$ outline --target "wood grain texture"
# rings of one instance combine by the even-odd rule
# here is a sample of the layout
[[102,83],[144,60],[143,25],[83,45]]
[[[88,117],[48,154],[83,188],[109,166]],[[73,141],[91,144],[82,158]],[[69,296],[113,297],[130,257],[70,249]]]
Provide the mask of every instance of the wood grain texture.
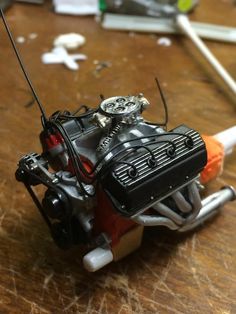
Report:
[[[236,239],[235,235],[236,217],[236,203],[227,204],[221,214],[194,233],[181,235],[162,229],[146,229],[141,248],[121,261],[110,265],[95,274],[89,274],[82,267],[83,250],[77,248],[67,252],[60,251],[51,240],[47,228],[23,186],[15,181],[14,174],[20,156],[31,151],[41,152],[38,137],[40,130],[39,112],[36,106],[24,107],[33,99],[21,72],[3,27],[0,24],[0,137],[1,141],[0,150],[0,313],[29,313],[33,314],[56,313],[176,313],[208,313],[231,314],[236,313]],[[15,37],[24,35],[27,42],[18,46],[37,91],[49,114],[59,109],[76,109],[81,103],[96,107],[100,101],[98,95],[102,93],[107,96],[143,93],[153,103],[144,116],[155,121],[160,120],[163,116],[160,98],[157,93],[154,78],[158,76],[169,104],[170,128],[184,123],[206,134],[214,134],[226,128],[236,124],[236,100],[189,41],[180,36],[172,37],[172,47],[157,46],[157,35],[132,34],[102,30],[97,22],[88,16],[84,18],[54,15],[49,4],[40,7],[16,4],[7,13],[7,18]],[[71,72],[61,65],[45,66],[40,61],[41,54],[51,49],[53,38],[60,33],[79,32],[86,36],[88,42],[80,51],[88,55],[88,60],[82,63],[79,72]],[[236,27],[236,8],[231,1],[204,0],[192,16],[193,20],[222,24]],[[209,42],[208,46],[236,79],[236,45]],[[225,184],[236,185],[236,151],[226,161],[223,175],[208,187],[208,193],[215,191]],[[111,62],[112,66],[95,75],[95,60]],[[37,33],[38,37],[33,40],[28,39],[29,33]]]

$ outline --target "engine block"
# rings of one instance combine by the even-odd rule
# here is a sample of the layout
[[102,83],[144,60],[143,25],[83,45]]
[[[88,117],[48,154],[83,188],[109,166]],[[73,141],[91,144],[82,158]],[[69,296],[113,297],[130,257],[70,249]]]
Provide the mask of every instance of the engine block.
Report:
[[[186,126],[182,125],[168,131],[165,124],[149,122],[144,119],[142,114],[149,104],[148,100],[141,94],[135,96],[117,96],[102,100],[97,109],[91,109],[83,106],[79,109],[85,111],[72,113],[67,111],[54,113],[46,122],[40,135],[43,151],[41,155],[33,153],[21,158],[16,174],[17,180],[23,182],[47,224],[57,245],[65,250],[74,245],[85,244],[96,248],[84,257],[84,266],[90,271],[95,271],[113,260],[117,260],[128,254],[139,246],[141,242],[143,226],[165,226],[173,230],[185,231],[191,229],[212,215],[216,208],[235,197],[234,189],[228,187],[207,199],[202,201],[200,195],[201,186],[199,178],[201,172],[207,164],[207,152],[205,142],[197,131]],[[44,185],[46,189],[43,199],[39,201],[33,188],[39,185]]]

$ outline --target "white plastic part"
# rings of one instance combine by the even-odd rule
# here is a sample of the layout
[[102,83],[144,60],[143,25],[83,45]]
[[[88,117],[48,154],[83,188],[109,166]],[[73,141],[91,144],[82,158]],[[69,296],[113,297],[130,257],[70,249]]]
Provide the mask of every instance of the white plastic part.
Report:
[[[164,34],[179,34],[183,32],[177,26],[175,22],[172,18],[160,18],[141,16],[122,15],[122,14],[105,13],[102,20],[102,27],[106,29],[111,29],[128,31],[139,32],[159,33]],[[198,36],[210,40],[219,41],[232,43],[236,43],[236,28],[213,24],[190,21],[192,27]]]
[[67,33],[69,34],[64,34],[60,35],[55,38],[53,43],[54,47],[62,46],[63,47],[67,49],[75,49],[85,44],[86,40],[85,37],[80,34],[76,33]]
[[100,269],[106,265],[113,261],[113,255],[111,250],[109,249],[105,249],[100,247],[93,250],[84,256],[83,261],[84,266],[86,270],[90,272],[94,272]]
[[75,62],[79,60],[81,61],[87,59],[87,56],[83,54],[68,54],[67,50],[63,47],[55,47],[51,52],[45,53],[42,56],[42,62],[45,64],[56,64],[60,63],[64,64],[71,70],[77,70],[79,69],[79,65]]
[[207,47],[199,37],[196,33],[192,27],[190,22],[187,16],[182,14],[180,14],[176,16],[176,22],[179,27],[192,41],[202,54],[212,66],[225,82],[232,91],[235,95],[236,93],[236,83],[234,80],[226,70],[220,63]]
[[215,135],[214,136],[224,147],[225,155],[228,155],[232,153],[234,146],[236,146],[236,126],[230,128]]
[[99,13],[99,8],[98,1],[96,0],[53,0],[54,7],[56,13],[64,14],[79,15],[93,15]]

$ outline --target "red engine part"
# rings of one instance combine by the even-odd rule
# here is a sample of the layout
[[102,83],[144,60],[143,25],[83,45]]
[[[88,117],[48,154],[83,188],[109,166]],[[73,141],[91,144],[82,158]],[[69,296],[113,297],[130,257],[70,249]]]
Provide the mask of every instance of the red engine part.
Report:
[[58,132],[55,134],[51,134],[48,136],[44,138],[45,142],[45,147],[46,145],[47,150],[49,150],[56,147],[56,146],[61,145],[64,141],[64,140],[60,133]]
[[114,211],[112,204],[104,192],[100,188],[97,194],[97,206],[94,213],[94,231],[95,235],[101,234],[99,233],[104,232],[112,239],[111,246],[114,247],[118,243],[120,239],[125,233],[133,228],[136,224],[131,220],[121,216]]
[[[84,168],[88,173],[88,174],[91,173],[93,166],[91,162],[82,156],[80,156],[81,161]],[[89,184],[93,178],[93,174],[86,176],[80,169],[80,174],[84,182]],[[75,173],[73,165],[71,159],[69,159],[68,164],[68,165],[65,170],[66,170],[75,175]]]

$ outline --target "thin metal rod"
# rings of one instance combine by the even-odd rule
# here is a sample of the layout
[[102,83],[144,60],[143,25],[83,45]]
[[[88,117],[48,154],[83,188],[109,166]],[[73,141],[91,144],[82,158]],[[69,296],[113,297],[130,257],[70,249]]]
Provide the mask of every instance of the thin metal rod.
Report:
[[236,83],[235,81],[221,64],[212,53],[196,33],[191,25],[191,24],[187,16],[182,14],[178,14],[176,17],[176,23],[178,26],[183,32],[183,33],[187,35],[202,54],[212,66],[228,86],[235,95],[236,93]]
[[10,30],[8,24],[6,20],[2,9],[0,9],[0,13],[6,30],[12,45],[13,49],[15,53],[21,68],[27,82],[29,86],[38,105],[42,115],[43,120],[44,124],[47,120],[46,114],[44,109],[41,103],[31,82],[27,73],[24,65],[21,58],[17,48]]
[[160,94],[164,107],[165,113],[165,120],[163,124],[161,125],[163,125],[167,128],[168,121],[169,119],[168,112],[168,108],[166,100],[161,88],[158,78],[156,76],[155,80]]

